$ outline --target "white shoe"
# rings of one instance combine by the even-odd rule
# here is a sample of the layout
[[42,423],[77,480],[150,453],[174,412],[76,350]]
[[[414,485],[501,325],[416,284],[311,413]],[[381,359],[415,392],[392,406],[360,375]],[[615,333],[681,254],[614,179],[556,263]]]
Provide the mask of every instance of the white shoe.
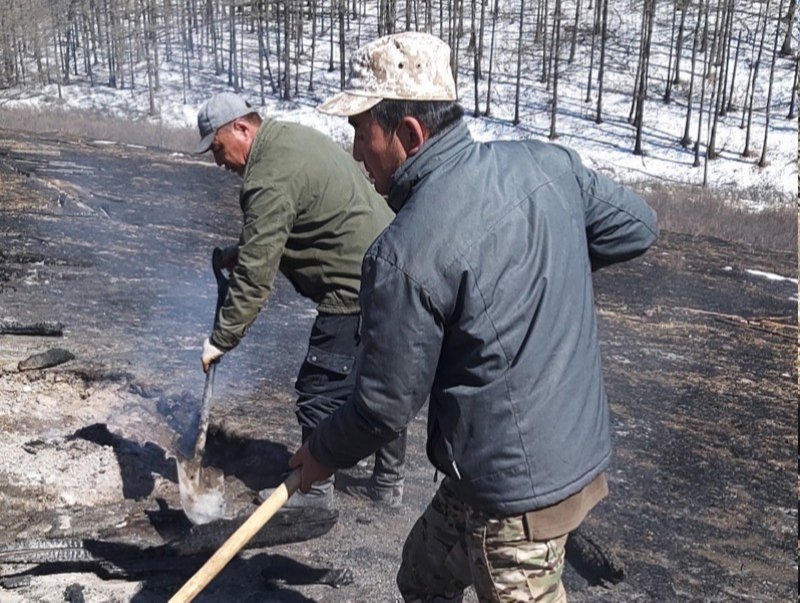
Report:
[[[328,509],[333,509],[333,476],[325,481],[314,484],[308,493],[303,493],[298,491],[293,494],[283,506],[283,508],[305,508],[312,507]],[[258,492],[258,500],[263,503],[277,488],[266,488]]]

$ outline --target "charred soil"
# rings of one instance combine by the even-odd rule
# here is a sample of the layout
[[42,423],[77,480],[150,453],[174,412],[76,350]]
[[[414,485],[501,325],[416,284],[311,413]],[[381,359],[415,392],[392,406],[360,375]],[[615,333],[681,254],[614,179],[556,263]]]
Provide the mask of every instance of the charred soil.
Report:
[[[195,427],[204,378],[199,366],[200,344],[210,328],[216,292],[210,266],[211,248],[236,241],[238,230],[237,180],[206,162],[143,148],[0,132],[0,323],[64,325],[61,336],[0,334],[0,535],[0,600],[164,601],[180,586],[219,543],[219,534],[193,532],[180,512],[173,454]],[[796,283],[764,277],[764,273],[796,278],[795,253],[766,250],[666,232],[646,257],[595,274],[596,296],[615,451],[609,474],[611,494],[588,519],[587,528],[606,553],[625,566],[625,578],[614,585],[572,563],[565,577],[571,601],[728,600],[791,601],[797,595],[797,464]],[[208,587],[199,601],[393,601],[399,596],[393,583],[404,537],[437,488],[424,452],[425,413],[410,425],[408,476],[403,507],[388,511],[336,494],[336,513],[274,523]],[[257,490],[280,483],[300,435],[293,414],[292,380],[302,358],[315,310],[280,279],[269,305],[243,343],[219,364],[207,461],[224,470],[231,514],[252,513]],[[55,349],[56,365],[27,370],[26,358]],[[370,464],[362,463],[341,478],[367,476]]]

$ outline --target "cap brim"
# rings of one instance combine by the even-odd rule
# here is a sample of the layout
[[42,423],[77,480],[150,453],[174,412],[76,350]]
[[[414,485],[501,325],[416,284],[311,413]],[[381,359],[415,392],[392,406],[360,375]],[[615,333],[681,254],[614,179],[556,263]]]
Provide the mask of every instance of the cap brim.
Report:
[[324,103],[318,106],[316,110],[330,115],[349,116],[356,115],[367,111],[383,100],[381,97],[364,96],[352,94],[346,91],[339,93]]
[[203,154],[209,150],[213,142],[216,132],[214,131],[202,138],[196,147],[194,153],[197,154]]

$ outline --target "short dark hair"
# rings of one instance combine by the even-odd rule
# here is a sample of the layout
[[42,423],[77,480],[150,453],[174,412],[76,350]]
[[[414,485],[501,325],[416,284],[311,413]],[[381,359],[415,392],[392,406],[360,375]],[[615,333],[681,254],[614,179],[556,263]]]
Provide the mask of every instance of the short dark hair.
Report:
[[236,120],[240,120],[244,121],[256,129],[260,127],[263,121],[263,119],[260,114],[254,111],[250,113],[243,115],[225,124],[218,129],[218,132],[224,128],[232,128],[233,124]]
[[257,112],[253,112],[242,116],[241,120],[242,119],[248,123],[255,127],[259,127],[262,123],[263,119]]
[[416,117],[426,130],[429,136],[434,136],[463,117],[464,112],[462,107],[455,101],[415,101],[391,99],[384,99],[369,110],[370,117],[376,121],[386,133],[393,132],[405,116]]

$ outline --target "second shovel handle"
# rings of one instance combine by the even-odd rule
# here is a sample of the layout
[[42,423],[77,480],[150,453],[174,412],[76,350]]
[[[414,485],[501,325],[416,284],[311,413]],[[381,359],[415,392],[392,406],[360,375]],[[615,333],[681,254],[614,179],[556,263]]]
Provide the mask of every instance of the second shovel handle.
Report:
[[291,474],[221,546],[214,554],[181,588],[173,597],[169,599],[169,603],[182,603],[192,601],[228,563],[276,513],[299,487],[301,480],[301,472],[299,468]]

